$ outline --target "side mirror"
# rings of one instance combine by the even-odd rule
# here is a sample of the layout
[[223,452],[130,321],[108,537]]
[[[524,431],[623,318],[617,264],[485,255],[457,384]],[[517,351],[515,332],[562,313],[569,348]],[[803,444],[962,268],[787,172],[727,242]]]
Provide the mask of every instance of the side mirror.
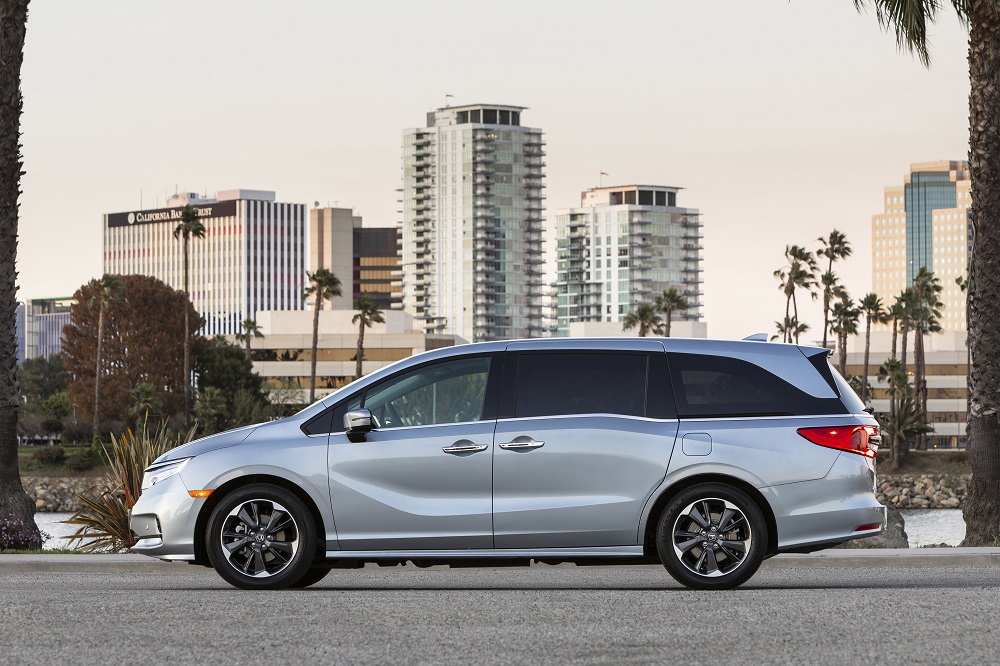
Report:
[[348,439],[352,442],[360,442],[365,441],[365,434],[369,432],[373,429],[372,422],[372,415],[369,409],[355,409],[347,412],[344,417],[344,426]]

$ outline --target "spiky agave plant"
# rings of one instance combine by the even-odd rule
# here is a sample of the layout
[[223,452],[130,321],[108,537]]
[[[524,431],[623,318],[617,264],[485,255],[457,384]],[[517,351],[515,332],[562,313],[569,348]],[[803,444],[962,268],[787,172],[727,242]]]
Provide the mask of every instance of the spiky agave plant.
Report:
[[196,425],[185,433],[172,433],[162,424],[151,435],[144,424],[137,434],[129,430],[115,438],[102,451],[108,470],[106,482],[76,495],[83,507],[64,523],[80,526],[70,538],[70,545],[81,552],[124,552],[136,543],[129,525],[129,512],[139,498],[144,470],[160,455],[193,439]]

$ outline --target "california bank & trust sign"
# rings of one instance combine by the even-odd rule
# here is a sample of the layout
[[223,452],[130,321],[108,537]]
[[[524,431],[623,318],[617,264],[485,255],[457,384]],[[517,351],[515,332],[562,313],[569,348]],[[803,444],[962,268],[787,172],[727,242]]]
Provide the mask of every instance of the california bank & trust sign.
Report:
[[[184,208],[169,208],[164,209],[107,214],[107,227],[118,227],[131,226],[137,224],[145,224],[167,222],[178,222],[182,219]],[[224,201],[205,206],[193,206],[199,217],[206,218],[232,216],[236,214],[236,201]]]

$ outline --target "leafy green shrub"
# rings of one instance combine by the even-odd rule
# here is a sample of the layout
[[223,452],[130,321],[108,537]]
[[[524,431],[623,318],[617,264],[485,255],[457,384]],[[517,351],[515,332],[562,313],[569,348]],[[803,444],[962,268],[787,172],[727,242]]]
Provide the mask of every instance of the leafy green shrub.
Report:
[[92,465],[89,455],[85,454],[76,454],[66,458],[65,463],[64,463],[67,468],[78,471],[85,471],[91,469]]
[[151,435],[145,427],[136,434],[130,430],[116,438],[103,448],[103,456],[108,466],[106,482],[76,495],[83,507],[64,523],[80,526],[69,539],[77,550],[87,552],[123,552],[136,544],[129,525],[129,512],[139,498],[144,470],[160,455],[191,440],[194,434],[194,427],[185,434],[172,433],[162,425]]
[[57,464],[62,462],[66,456],[63,447],[56,445],[42,445],[36,449],[32,457],[40,463],[47,464]]

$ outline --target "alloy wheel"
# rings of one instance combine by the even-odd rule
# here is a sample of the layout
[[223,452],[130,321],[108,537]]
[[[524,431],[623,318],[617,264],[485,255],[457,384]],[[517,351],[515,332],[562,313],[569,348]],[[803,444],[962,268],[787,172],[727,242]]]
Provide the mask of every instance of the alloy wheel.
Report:
[[221,534],[222,553],[229,564],[239,573],[256,578],[267,578],[279,574],[292,562],[299,547],[299,528],[291,512],[278,502],[264,499],[251,499],[238,505],[224,519]]
[[688,571],[702,577],[713,578],[731,574],[743,565],[752,546],[753,535],[749,521],[740,508],[731,502],[720,498],[702,498],[691,503],[679,513],[673,527],[672,545],[677,558]]

